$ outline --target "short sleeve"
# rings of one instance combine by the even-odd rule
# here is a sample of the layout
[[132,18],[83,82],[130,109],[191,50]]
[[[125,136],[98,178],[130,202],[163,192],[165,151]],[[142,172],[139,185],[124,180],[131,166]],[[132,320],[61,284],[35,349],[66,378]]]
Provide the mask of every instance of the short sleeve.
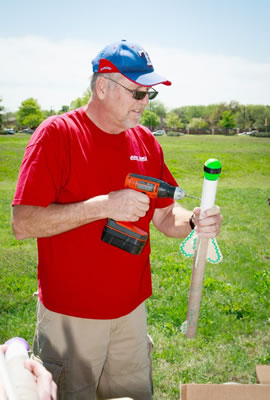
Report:
[[63,169],[64,165],[63,160],[59,151],[59,135],[54,135],[54,127],[50,125],[44,127],[40,126],[31,139],[26,149],[20,169],[18,180],[12,205],[28,205],[41,206],[45,207],[57,200],[57,194],[62,184],[63,178]]

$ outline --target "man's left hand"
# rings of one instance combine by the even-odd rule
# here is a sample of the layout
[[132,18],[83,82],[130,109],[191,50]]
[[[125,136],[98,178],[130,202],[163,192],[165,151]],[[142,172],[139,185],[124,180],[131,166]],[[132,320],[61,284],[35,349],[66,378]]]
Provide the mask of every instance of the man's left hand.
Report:
[[195,230],[199,237],[212,238],[217,237],[220,231],[223,217],[220,212],[219,206],[215,206],[203,211],[201,217],[200,216],[201,209],[197,206],[193,211],[194,214],[193,221],[195,225]]

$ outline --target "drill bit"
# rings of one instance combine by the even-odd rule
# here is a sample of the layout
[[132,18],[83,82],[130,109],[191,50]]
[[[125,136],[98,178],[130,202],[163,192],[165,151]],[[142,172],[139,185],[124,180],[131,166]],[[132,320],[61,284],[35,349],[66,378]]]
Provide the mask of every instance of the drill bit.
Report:
[[179,187],[176,187],[174,193],[174,199],[177,200],[181,200],[185,197],[194,198],[192,199],[202,200],[199,198],[194,196],[188,195],[187,195],[183,189]]
[[185,194],[185,197],[188,197],[193,199],[202,200],[198,197],[189,195]]

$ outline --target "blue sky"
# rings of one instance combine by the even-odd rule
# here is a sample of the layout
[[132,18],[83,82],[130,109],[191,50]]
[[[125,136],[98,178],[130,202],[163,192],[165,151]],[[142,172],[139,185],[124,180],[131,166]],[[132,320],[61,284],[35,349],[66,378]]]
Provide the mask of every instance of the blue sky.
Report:
[[270,7],[270,0],[184,0],[150,0],[124,1],[120,0],[95,2],[88,0],[68,1],[58,0],[41,2],[29,0],[10,0],[1,5],[0,44],[1,61],[0,66],[0,95],[3,99],[2,104],[10,111],[16,110],[22,101],[29,97],[35,97],[42,107],[59,109],[63,104],[69,104],[75,98],[82,95],[88,86],[91,73],[91,60],[99,50],[109,43],[122,39],[126,39],[141,44],[149,53],[156,71],[164,75],[174,83],[172,87],[159,86],[160,94],[158,98],[169,108],[193,104],[208,104],[234,100],[244,104],[270,104],[270,29],[269,25]]

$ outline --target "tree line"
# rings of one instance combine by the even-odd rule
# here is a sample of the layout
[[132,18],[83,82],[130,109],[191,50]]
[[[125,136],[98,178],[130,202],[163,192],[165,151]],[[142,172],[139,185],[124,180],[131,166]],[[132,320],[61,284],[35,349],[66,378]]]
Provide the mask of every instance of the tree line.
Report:
[[[199,132],[212,133],[224,132],[233,133],[244,131],[256,130],[262,132],[267,132],[269,127],[268,124],[270,120],[270,105],[243,105],[235,101],[228,103],[224,103],[205,105],[200,105],[184,106],[168,110],[166,106],[160,101],[150,101],[141,118],[141,123],[152,130],[161,129],[168,131],[176,132],[183,131],[189,133]],[[82,96],[75,99],[68,105],[64,105],[58,110],[42,110],[36,99],[32,98],[28,98],[21,103],[17,112],[6,112],[0,97],[0,130],[12,128],[16,131],[25,128],[30,128],[34,130],[43,120],[52,115],[61,114],[80,107],[87,104],[91,96],[91,90],[87,89]]]

